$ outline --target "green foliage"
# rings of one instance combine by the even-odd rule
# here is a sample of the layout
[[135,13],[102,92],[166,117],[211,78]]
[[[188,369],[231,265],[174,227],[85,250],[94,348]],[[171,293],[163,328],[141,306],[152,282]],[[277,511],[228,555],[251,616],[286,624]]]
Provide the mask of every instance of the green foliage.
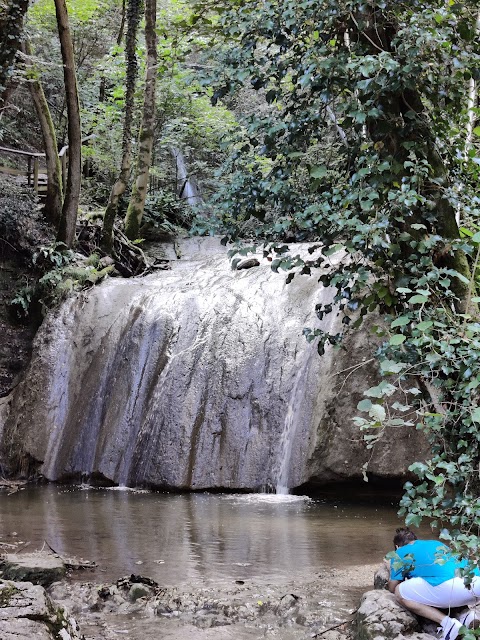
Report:
[[2,106],[3,100],[3,94],[14,72],[14,64],[16,55],[19,48],[23,30],[24,17],[28,8],[29,0],[4,0],[0,5],[0,106]]
[[[227,101],[248,87],[259,92],[264,109],[245,120],[245,134],[239,138],[228,168],[233,174],[222,219],[227,240],[237,240],[253,216],[252,234],[261,239],[275,269],[290,270],[287,281],[320,268],[319,282],[336,291],[332,304],[316,306],[319,321],[335,311],[341,314],[344,332],[359,328],[369,312],[381,313],[382,323],[374,332],[386,337],[377,354],[382,383],[367,390],[355,421],[364,432],[368,449],[376,447],[386,428],[415,428],[424,431],[431,445],[431,458],[410,468],[419,480],[406,485],[401,508],[408,524],[418,525],[424,516],[432,519],[460,554],[476,564],[480,513],[478,462],[480,455],[480,381],[476,365],[480,357],[480,329],[476,291],[478,277],[480,201],[477,195],[480,157],[477,139],[465,155],[466,82],[480,78],[480,44],[474,33],[478,8],[476,2],[355,2],[348,0],[289,0],[281,2],[221,4],[219,27],[237,46],[219,47],[220,65],[210,79],[213,101]],[[301,259],[277,241],[291,239],[319,240],[324,246],[320,258]],[[329,345],[341,346],[342,336],[314,328],[305,330],[306,340],[316,340],[320,356]],[[455,214],[465,223],[463,237],[459,237]]]
[[99,255],[93,254],[88,257],[84,264],[79,265],[76,261],[75,254],[62,243],[56,242],[50,245],[40,246],[33,256],[32,261],[34,266],[39,272],[39,278],[32,284],[28,284],[19,290],[10,302],[11,310],[18,319],[24,321],[32,321],[39,314],[43,317],[49,309],[53,308],[74,291],[93,286],[113,269],[113,265],[98,270]]
[[[111,8],[112,2],[108,0],[66,0],[66,3],[69,16],[73,23],[87,23],[102,15]],[[52,24],[55,20],[55,5],[49,0],[36,0],[30,9],[29,16],[33,23],[40,25]],[[121,8],[121,3],[115,0],[113,3],[116,6],[117,10]]]
[[169,235],[176,235],[177,227],[180,226],[187,227],[188,212],[186,212],[184,206],[173,192],[161,190],[147,196],[144,210],[142,234],[153,229],[159,232]]
[[53,244],[39,247],[33,256],[33,264],[38,267],[42,268],[44,271],[48,271],[49,269],[61,267],[70,263],[73,259],[74,253],[62,242],[54,242]]

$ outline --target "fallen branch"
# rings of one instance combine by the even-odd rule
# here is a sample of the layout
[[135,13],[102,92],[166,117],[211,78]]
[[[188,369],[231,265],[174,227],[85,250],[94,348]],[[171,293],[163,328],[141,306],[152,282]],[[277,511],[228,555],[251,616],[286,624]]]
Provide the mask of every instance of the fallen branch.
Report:
[[[331,626],[316,634],[314,637],[317,638],[323,635],[332,630],[338,629],[338,628],[351,623],[351,620],[347,620],[339,623],[335,625]],[[358,610],[355,610],[351,615],[353,616],[356,612]]]
[[97,566],[95,562],[81,559],[77,559],[76,557],[66,558],[60,554],[45,540],[43,541],[51,551],[55,555],[62,561],[67,569],[72,570],[81,570],[94,568]]

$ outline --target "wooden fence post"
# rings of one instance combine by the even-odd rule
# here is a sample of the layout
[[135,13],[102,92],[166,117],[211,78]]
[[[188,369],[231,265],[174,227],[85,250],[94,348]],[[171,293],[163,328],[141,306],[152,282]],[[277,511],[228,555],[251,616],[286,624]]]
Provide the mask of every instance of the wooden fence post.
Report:
[[39,168],[39,161],[38,157],[34,157],[34,176],[33,174],[34,182],[33,184],[34,190],[37,194],[38,192],[38,188]]
[[63,183],[63,192],[65,193],[67,181],[67,154],[66,149],[61,158],[62,179]]

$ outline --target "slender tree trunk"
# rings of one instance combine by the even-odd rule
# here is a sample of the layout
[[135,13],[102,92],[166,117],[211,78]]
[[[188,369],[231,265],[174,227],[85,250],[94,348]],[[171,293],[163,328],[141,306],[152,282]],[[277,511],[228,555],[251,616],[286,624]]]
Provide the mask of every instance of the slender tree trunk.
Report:
[[62,55],[68,120],[68,131],[69,161],[65,196],[60,223],[56,240],[63,242],[69,247],[73,245],[75,238],[75,233],[81,184],[81,126],[78,94],[73,47],[69,27],[67,10],[65,0],[55,0],[56,15]]
[[124,31],[126,18],[126,4],[127,0],[123,0],[122,5],[121,23],[120,26],[117,38],[117,45],[120,46],[122,42],[123,38]]
[[23,46],[23,50],[27,57],[26,63],[30,80],[29,87],[41,127],[46,158],[48,184],[45,205],[45,213],[48,220],[57,228],[61,219],[63,199],[63,192],[61,166],[58,152],[56,134],[49,108],[40,79],[39,71],[34,66],[31,60],[32,52],[29,40],[25,39]]
[[125,51],[126,65],[126,82],[125,113],[122,152],[122,160],[120,174],[112,188],[104,217],[101,243],[103,250],[107,253],[111,253],[113,248],[113,229],[115,218],[117,214],[119,201],[126,189],[130,177],[131,163],[131,145],[135,87],[138,73],[138,69],[136,53],[137,31],[141,16],[139,0],[129,0],[128,7],[126,43]]
[[14,66],[15,57],[20,47],[23,30],[24,18],[29,5],[29,0],[3,0],[0,4],[0,110],[4,102],[4,92],[6,91]]
[[8,107],[9,103],[15,92],[19,84],[18,80],[14,78],[10,81],[8,83],[0,98],[0,123]]
[[147,49],[147,65],[143,114],[139,137],[139,149],[136,170],[136,179],[125,219],[125,234],[132,240],[138,238],[148,186],[154,134],[155,116],[155,106],[157,62],[157,38],[155,30],[156,22],[156,0],[145,0],[145,34]]

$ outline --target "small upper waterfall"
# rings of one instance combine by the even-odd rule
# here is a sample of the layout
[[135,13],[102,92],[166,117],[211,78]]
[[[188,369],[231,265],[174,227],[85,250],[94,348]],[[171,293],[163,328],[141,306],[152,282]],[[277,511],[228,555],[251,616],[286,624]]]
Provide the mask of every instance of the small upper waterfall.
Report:
[[187,200],[188,204],[193,205],[201,204],[203,201],[195,178],[189,174],[183,153],[177,147],[172,147],[171,152],[176,164],[177,186],[177,193],[180,198]]

